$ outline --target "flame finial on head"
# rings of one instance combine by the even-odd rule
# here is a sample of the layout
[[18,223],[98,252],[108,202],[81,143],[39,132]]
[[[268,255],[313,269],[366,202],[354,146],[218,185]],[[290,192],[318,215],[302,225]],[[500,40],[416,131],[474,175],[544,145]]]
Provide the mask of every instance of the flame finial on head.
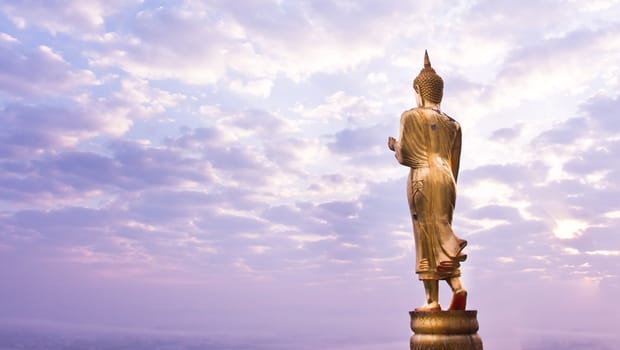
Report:
[[420,72],[418,76],[414,79],[413,84],[414,89],[426,100],[437,104],[441,102],[443,95],[443,80],[435,71],[431,66],[431,65],[427,50],[425,50],[424,61],[424,68]]
[[424,68],[431,68],[431,65],[427,50],[425,50],[424,63]]

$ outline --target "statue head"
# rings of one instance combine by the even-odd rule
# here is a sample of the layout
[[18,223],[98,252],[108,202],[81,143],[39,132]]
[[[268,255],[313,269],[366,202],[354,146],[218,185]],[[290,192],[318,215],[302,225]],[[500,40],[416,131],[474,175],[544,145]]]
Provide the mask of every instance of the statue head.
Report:
[[418,94],[426,101],[436,104],[440,104],[443,96],[443,80],[435,71],[431,66],[427,51],[425,49],[424,67],[413,81],[413,86],[417,94]]

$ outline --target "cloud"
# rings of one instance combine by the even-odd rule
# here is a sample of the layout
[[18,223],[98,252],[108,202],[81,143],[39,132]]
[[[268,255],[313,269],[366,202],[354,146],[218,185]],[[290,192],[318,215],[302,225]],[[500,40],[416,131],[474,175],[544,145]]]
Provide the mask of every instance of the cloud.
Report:
[[335,141],[328,143],[328,147],[332,152],[351,155],[365,153],[369,152],[374,153],[378,153],[379,149],[384,152],[387,147],[387,137],[383,137],[385,138],[385,149],[381,146],[384,146],[377,138],[377,135],[381,135],[383,133],[387,135],[387,129],[379,124],[372,127],[352,129],[344,129],[335,134]]
[[155,186],[175,186],[188,187],[211,184],[214,180],[210,164],[202,160],[183,156],[179,150],[169,150],[146,147],[138,143],[125,141],[117,141],[110,144],[111,157],[89,152],[70,151],[45,155],[39,159],[24,162],[7,161],[2,164],[5,170],[0,187],[6,196],[22,202],[31,202],[50,203],[79,200],[93,196],[97,197],[102,195],[117,196],[120,191],[127,190],[137,191]]
[[128,188],[133,188],[150,187],[154,185],[181,185],[185,182],[194,183],[209,183],[210,172],[209,165],[202,160],[183,156],[180,150],[168,149],[164,149],[153,147],[145,147],[136,142],[118,141],[109,145],[114,153],[114,159],[118,162],[121,167],[123,177],[120,181],[126,180],[129,182],[124,184]]
[[[172,6],[161,6],[155,9],[145,8],[137,11],[131,25],[108,35],[108,42],[87,52],[91,66],[100,67],[117,67],[135,76],[154,79],[177,79],[190,84],[223,84],[235,92],[242,92],[264,97],[269,96],[273,82],[280,75],[296,81],[304,80],[317,73],[336,73],[349,70],[384,54],[386,46],[380,43],[395,38],[396,30],[386,30],[388,24],[410,29],[412,24],[406,24],[410,14],[406,11],[396,11],[396,5],[392,4],[371,9],[337,5],[293,4],[268,1],[246,4],[242,8],[234,4],[215,5],[188,1]],[[325,6],[331,7],[332,12],[325,12]],[[355,35],[349,30],[356,27]],[[357,25],[363,20],[364,26]]]
[[93,71],[82,69],[75,69],[57,52],[48,46],[40,45],[34,49],[26,49],[20,42],[10,41],[0,41],[0,90],[9,96],[20,97],[43,95],[58,95],[64,93],[71,92],[80,87],[91,85],[97,83]]
[[105,132],[109,125],[106,120],[99,119],[95,113],[78,107],[74,109],[61,106],[40,105],[32,106],[16,103],[5,106],[0,114],[2,120],[3,128],[0,134],[0,141],[4,145],[2,154],[4,157],[37,154],[49,149],[76,146],[82,139],[94,136],[101,130]]
[[354,96],[348,95],[342,91],[338,91],[325,98],[325,102],[310,108],[307,107],[302,104],[296,106],[294,112],[298,113],[302,116],[309,122],[332,123],[336,121],[345,121],[353,125],[358,125],[362,124],[373,117],[376,117],[379,112],[379,108],[382,104],[378,101],[372,100],[362,96]]
[[[44,97],[31,99],[35,103],[22,101],[9,102],[0,106],[2,110],[0,120],[4,126],[0,134],[0,142],[5,145],[0,155],[7,157],[41,154],[54,149],[69,149],[77,147],[85,141],[98,136],[117,137],[126,133],[132,126],[135,120],[140,120],[162,113],[175,106],[186,97],[182,94],[169,92],[158,88],[152,88],[146,81],[125,79],[120,82],[120,89],[106,97],[95,97],[88,94],[77,96],[73,99],[62,97],[50,99]],[[54,93],[63,93],[63,84],[55,85],[53,78],[48,81],[43,75],[44,82],[37,88],[51,84],[46,88],[53,89]]]
[[[533,272],[537,271],[543,276],[552,276],[556,279],[594,281],[615,275],[608,267],[615,254],[603,247],[618,239],[610,237],[611,228],[615,226],[615,217],[604,214],[614,210],[618,188],[609,179],[608,175],[617,172],[615,163],[610,156],[616,149],[618,129],[614,122],[608,122],[607,117],[615,107],[616,97],[598,97],[589,99],[577,114],[538,132],[531,143],[521,150],[527,158],[535,161],[480,166],[473,169],[466,169],[462,172],[456,209],[465,216],[455,215],[455,222],[466,237],[469,233],[478,245],[504,256],[519,257],[512,266],[512,274],[520,269]],[[528,257],[533,258],[537,256],[544,257],[541,261],[533,260],[526,264]],[[559,171],[563,176],[559,178],[552,174]],[[593,111],[594,105],[604,107]],[[562,267],[567,261],[571,261],[571,265]],[[540,157],[548,153],[551,157]],[[488,194],[485,189],[492,189]]]
[[248,109],[230,116],[220,118],[217,123],[221,130],[231,137],[231,139],[256,138],[264,139],[268,137],[281,138],[288,136],[299,131],[298,129],[293,126],[290,120],[264,110],[256,109]]
[[253,80],[246,83],[238,80],[233,80],[229,85],[232,91],[245,94],[256,95],[261,97],[266,98],[271,94],[271,90],[273,86],[273,81],[266,79],[261,79],[257,80]]
[[[525,49],[513,53],[508,59],[498,77],[494,92],[499,99],[501,93],[513,97],[506,102],[514,103],[520,99],[533,99],[540,96],[555,94],[562,91],[568,94],[576,94],[587,93],[587,86],[593,82],[593,77],[605,75],[614,70],[613,55],[605,54],[605,60],[610,59],[609,65],[593,66],[584,64],[583,57],[600,54],[607,51],[607,47],[620,44],[607,34],[601,35],[595,31],[574,31],[558,38],[549,39],[537,46],[529,46]],[[568,90],[572,86],[581,86],[578,90]],[[609,34],[617,30],[612,29]],[[509,92],[514,90],[514,94]]]
[[129,1],[124,0],[104,1],[95,0],[83,1],[41,1],[33,0],[16,3],[7,3],[0,6],[0,10],[13,22],[16,27],[23,29],[29,26],[36,26],[41,27],[53,34],[64,33],[78,35],[94,34],[101,33],[105,28],[105,17],[118,12],[127,5],[137,3],[133,0]]
[[493,205],[488,205],[474,210],[470,213],[468,213],[468,217],[474,219],[487,219],[504,220],[507,222],[515,222],[521,220],[521,216],[519,212],[516,208],[507,206]]
[[523,124],[519,124],[513,127],[505,128],[498,129],[493,132],[489,139],[495,141],[504,142],[508,142],[515,139],[519,137],[521,133],[523,128]]

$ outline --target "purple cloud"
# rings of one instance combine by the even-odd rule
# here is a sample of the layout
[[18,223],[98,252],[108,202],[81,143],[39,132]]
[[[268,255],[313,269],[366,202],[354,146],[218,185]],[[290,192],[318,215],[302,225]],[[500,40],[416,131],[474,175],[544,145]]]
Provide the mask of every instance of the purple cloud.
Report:
[[43,95],[56,95],[73,91],[77,88],[94,84],[95,76],[92,71],[83,69],[75,69],[57,52],[45,45],[40,45],[35,48],[26,48],[19,42],[7,42],[0,39],[0,90],[9,96],[20,97]]

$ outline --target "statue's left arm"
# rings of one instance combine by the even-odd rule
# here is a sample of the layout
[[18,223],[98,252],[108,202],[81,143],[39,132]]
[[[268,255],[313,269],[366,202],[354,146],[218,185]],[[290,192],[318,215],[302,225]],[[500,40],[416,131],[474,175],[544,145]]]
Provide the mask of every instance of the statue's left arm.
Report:
[[395,151],[395,147],[397,142],[395,138],[391,136],[389,136],[388,139],[388,148],[393,151]]
[[407,139],[412,137],[410,128],[411,120],[409,119],[413,118],[414,114],[413,110],[402,112],[400,121],[399,134],[399,138],[394,142],[394,146],[395,156],[398,161],[401,165],[410,166],[411,151],[409,146],[410,142]]
[[404,121],[406,112],[401,115],[399,131],[399,138],[397,139],[390,137],[388,139],[388,145],[389,149],[395,152],[395,156],[399,162],[399,163],[403,164],[402,143],[404,135]]
[[462,134],[460,125],[457,123],[456,135],[453,141],[451,152],[451,160],[450,158],[451,168],[455,182],[457,182],[458,175],[459,171],[461,151]]

